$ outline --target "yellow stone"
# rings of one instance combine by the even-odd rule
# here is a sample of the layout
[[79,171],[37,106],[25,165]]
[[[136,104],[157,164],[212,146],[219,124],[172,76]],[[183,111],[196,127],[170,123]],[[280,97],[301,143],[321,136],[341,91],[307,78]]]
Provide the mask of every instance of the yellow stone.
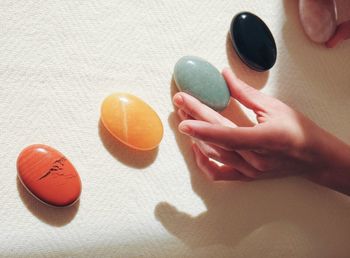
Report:
[[102,103],[101,116],[102,123],[111,134],[129,147],[141,150],[150,150],[156,148],[159,144],[163,136],[163,125],[158,115],[149,105],[139,98],[127,93],[114,93],[106,98]]

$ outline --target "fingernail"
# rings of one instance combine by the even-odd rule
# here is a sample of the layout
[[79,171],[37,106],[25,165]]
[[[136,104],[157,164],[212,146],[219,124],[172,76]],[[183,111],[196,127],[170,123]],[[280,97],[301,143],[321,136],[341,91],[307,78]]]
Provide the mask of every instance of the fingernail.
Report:
[[189,135],[191,135],[191,128],[187,125],[180,124],[179,127],[179,131],[182,133]]
[[180,107],[181,106],[182,106],[184,101],[183,100],[182,96],[180,95],[175,95],[173,100],[176,106]]

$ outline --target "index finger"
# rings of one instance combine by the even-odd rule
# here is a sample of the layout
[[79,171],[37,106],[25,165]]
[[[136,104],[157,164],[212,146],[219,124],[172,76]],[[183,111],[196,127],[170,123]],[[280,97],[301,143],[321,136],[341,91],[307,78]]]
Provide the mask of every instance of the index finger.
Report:
[[266,112],[266,107],[270,107],[271,103],[278,101],[277,100],[269,96],[250,86],[241,80],[237,78],[229,68],[225,68],[222,73],[225,80],[229,88],[232,97],[248,108],[254,111],[261,111]]
[[174,95],[173,100],[175,105],[181,110],[182,110],[190,116],[197,120],[200,120],[215,124],[219,124],[231,127],[237,126],[232,122],[214,110],[199,101],[199,100],[188,94],[183,92],[179,92]]

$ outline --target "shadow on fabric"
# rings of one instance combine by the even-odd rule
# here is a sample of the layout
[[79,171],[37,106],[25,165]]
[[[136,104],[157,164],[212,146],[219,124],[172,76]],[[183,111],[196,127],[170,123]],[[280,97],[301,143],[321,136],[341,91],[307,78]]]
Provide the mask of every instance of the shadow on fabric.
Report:
[[317,44],[308,39],[304,32],[299,18],[298,9],[298,1],[292,1],[284,0],[283,4],[285,20],[281,25],[282,35],[280,47],[284,47],[284,55],[280,55],[277,61],[276,72],[277,78],[275,96],[295,109],[300,111],[309,117],[319,125],[337,136],[350,144],[350,124],[348,121],[348,112],[350,93],[349,77],[350,57],[350,41],[344,41],[336,47],[332,49],[328,49],[322,44]]
[[232,42],[230,37],[230,33],[228,33],[226,37],[226,53],[228,62],[230,67],[234,73],[237,77],[253,87],[257,89],[262,89],[265,85],[268,79],[269,75],[269,71],[262,72],[258,72],[251,69],[245,65],[237,54],[232,45]]
[[[173,235],[192,248],[216,245],[222,245],[233,247],[250,236],[262,241],[267,238],[271,241],[287,240],[288,235],[296,231],[309,242],[304,244],[313,248],[327,244],[327,235],[339,234],[337,222],[333,220],[332,225],[328,224],[333,212],[328,214],[320,205],[314,206],[315,202],[323,201],[326,207],[334,206],[340,194],[326,191],[321,187],[301,178],[293,177],[281,179],[274,179],[249,182],[214,182],[207,178],[196,166],[191,148],[191,142],[189,138],[178,133],[177,128],[178,120],[174,112],[169,118],[169,122],[175,134],[179,147],[185,158],[191,180],[192,189],[204,202],[207,210],[196,217],[181,211],[169,203],[161,202],[155,208],[155,216],[168,232]],[[281,223],[281,227],[274,231],[274,235],[268,235],[270,224]],[[340,245],[345,243],[336,243]],[[328,232],[325,236],[324,232]]]
[[40,220],[45,223],[57,227],[61,227],[71,222],[76,215],[79,209],[80,201],[79,199],[73,206],[59,208],[53,207],[46,205],[38,200],[29,193],[24,187],[20,181],[18,177],[16,177],[17,189],[20,197],[25,207],[35,216]]

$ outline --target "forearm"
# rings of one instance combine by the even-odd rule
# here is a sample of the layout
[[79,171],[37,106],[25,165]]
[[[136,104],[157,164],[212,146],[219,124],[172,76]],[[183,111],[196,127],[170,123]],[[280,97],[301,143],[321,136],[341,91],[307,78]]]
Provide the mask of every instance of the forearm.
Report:
[[317,145],[317,151],[314,153],[318,153],[319,157],[315,157],[320,166],[321,167],[312,173],[310,179],[318,183],[336,190],[344,193],[350,195],[350,146],[331,134],[323,130],[321,130],[319,139]]
[[350,146],[335,136],[325,131],[323,131],[319,142],[320,159],[322,159],[329,168],[344,170],[348,170],[350,175]]

